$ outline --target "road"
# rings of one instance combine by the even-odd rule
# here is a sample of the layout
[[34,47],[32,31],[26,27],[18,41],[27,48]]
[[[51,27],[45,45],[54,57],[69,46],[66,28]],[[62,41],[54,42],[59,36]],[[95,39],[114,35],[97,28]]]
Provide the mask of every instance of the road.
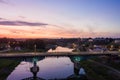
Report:
[[103,52],[105,53],[101,52],[45,52],[37,53],[35,54],[34,52],[28,53],[0,53],[0,58],[5,58],[10,57],[8,58],[17,57],[27,57],[40,56],[100,56],[104,55],[109,56],[116,55],[120,55],[120,52],[116,51],[112,51],[108,52]]

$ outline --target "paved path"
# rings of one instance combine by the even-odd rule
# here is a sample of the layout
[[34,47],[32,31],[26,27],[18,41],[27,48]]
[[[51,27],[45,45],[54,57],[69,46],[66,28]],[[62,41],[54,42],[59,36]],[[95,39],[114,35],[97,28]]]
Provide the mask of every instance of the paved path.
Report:
[[7,49],[5,50],[0,51],[0,53],[3,53],[11,50]]

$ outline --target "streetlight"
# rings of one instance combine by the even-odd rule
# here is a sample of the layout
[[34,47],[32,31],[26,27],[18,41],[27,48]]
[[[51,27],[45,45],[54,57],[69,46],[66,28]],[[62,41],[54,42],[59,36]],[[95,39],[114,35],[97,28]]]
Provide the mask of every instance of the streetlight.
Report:
[[34,51],[36,56],[36,43],[34,46]]

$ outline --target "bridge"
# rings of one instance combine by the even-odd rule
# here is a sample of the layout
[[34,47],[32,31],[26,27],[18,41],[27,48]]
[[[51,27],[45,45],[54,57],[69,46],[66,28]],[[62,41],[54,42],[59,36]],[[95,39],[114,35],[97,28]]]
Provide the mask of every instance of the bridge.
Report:
[[0,53],[0,58],[13,58],[20,57],[18,58],[23,57],[21,58],[26,57],[35,57],[48,56],[103,56],[103,55],[107,56],[120,55],[120,52],[116,51],[108,51],[106,52],[47,52],[33,53],[35,52],[28,53],[30,52],[26,53]]

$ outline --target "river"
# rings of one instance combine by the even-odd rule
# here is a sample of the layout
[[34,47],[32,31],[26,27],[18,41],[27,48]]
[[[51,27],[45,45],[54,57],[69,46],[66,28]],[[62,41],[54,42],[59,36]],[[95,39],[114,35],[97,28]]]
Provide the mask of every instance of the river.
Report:
[[[79,62],[75,62],[73,59],[75,58],[70,57],[66,57],[62,56],[64,57],[45,57],[33,58],[29,58],[22,61],[20,63],[11,73],[7,78],[7,80],[26,80],[28,79],[33,80],[32,78],[33,76],[32,71],[31,73],[30,68],[34,66],[33,63],[33,62],[36,58],[36,63],[39,68],[39,73],[38,71],[36,77],[40,79],[37,80],[41,79],[45,80],[52,79],[66,79],[77,76],[81,75],[85,75],[85,70],[80,66]],[[52,51],[58,52],[63,52],[61,51],[65,52],[65,51],[69,52],[67,51],[71,52],[72,50],[72,49],[61,47],[57,47],[56,50],[50,50],[47,52],[54,52]]]
[[73,49],[72,49],[65,47],[58,46],[55,50],[50,49],[50,50],[47,51],[49,52],[72,52]]

